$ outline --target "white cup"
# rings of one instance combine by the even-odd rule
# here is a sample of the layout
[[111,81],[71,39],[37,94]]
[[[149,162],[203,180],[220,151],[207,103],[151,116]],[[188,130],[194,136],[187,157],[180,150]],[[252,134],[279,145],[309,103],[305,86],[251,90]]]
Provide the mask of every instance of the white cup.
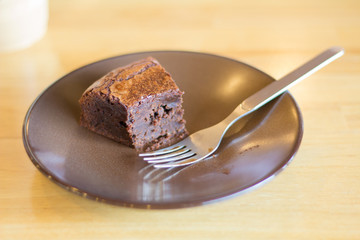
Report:
[[48,0],[0,0],[0,52],[6,52],[20,50],[29,47],[43,37],[46,33],[48,21]]

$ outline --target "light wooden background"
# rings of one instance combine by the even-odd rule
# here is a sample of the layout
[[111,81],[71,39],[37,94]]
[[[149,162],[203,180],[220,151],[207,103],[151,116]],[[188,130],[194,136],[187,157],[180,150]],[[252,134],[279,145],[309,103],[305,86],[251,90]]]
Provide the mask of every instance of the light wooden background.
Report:
[[[51,0],[49,28],[45,37],[28,49],[11,53],[0,53],[0,239],[360,239],[360,1],[354,0],[287,0],[229,1],[202,0],[160,1],[75,0],[71,1]],[[104,58],[133,52],[153,50],[185,50],[206,52],[231,57],[255,66],[276,78],[280,77],[321,51],[333,45],[343,46],[347,51],[344,56],[295,87],[291,90],[303,113],[305,133],[301,147],[294,160],[286,170],[268,184],[254,191],[241,196],[217,203],[200,207],[174,210],[146,210],[117,207],[88,200],[66,191],[44,177],[31,163],[23,147],[21,132],[23,119],[30,104],[43,89],[65,74],[81,66]]]

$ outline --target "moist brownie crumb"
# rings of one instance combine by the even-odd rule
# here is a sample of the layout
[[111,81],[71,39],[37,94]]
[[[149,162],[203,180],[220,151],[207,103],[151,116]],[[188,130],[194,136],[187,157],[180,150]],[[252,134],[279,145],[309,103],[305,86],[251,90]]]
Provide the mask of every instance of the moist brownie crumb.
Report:
[[81,125],[97,133],[134,148],[140,152],[152,151],[164,147],[169,146],[188,136],[183,117],[184,111],[182,107],[182,93],[170,75],[159,63],[156,59],[149,57],[147,58],[113,70],[92,84],[83,94],[79,101],[81,107],[80,122]]

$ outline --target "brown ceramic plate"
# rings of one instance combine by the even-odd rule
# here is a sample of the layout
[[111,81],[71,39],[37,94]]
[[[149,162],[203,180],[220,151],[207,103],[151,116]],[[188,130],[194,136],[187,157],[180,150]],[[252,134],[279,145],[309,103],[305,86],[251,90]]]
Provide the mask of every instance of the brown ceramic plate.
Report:
[[210,159],[188,167],[167,170],[163,169],[156,170],[141,160],[134,150],[78,126],[79,108],[78,100],[85,89],[92,83],[110,70],[148,56],[154,56],[170,72],[181,89],[185,91],[184,100],[185,118],[190,133],[212,125],[223,119],[245,98],[274,80],[272,77],[246,64],[227,58],[201,53],[174,51],[158,51],[137,53],[110,58],[84,66],[68,74],[52,84],[34,101],[27,113],[24,121],[23,136],[25,148],[35,166],[51,180],[70,191],[94,200],[124,206],[146,208],[177,208],[201,205],[241,193],[260,185],[279,173],[290,161],[298,149],[302,138],[303,126],[301,114],[296,103],[290,94],[286,93],[237,124],[227,136],[217,153]]

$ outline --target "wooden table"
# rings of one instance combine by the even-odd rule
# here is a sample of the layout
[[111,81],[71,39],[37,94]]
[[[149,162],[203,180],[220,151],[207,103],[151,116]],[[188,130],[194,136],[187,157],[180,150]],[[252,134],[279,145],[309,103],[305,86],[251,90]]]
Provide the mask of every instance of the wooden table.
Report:
[[[52,0],[50,4],[50,19],[47,35],[28,49],[0,55],[0,239],[218,239],[360,239],[360,2],[356,0],[229,1],[186,0],[178,1],[90,1],[80,0],[70,1]],[[133,52],[153,50],[184,50],[206,52],[230,57],[256,66],[277,79],[321,51],[333,45],[343,46],[346,52],[344,56],[290,90],[303,112],[305,130],[302,144],[294,160],[286,170],[261,188],[241,196],[205,206],[172,210],[148,210],[119,207],[97,202],[80,197],[61,188],[42,175],[29,160],[22,143],[22,125],[25,114],[32,101],[50,84],[68,72],[96,60]]]

